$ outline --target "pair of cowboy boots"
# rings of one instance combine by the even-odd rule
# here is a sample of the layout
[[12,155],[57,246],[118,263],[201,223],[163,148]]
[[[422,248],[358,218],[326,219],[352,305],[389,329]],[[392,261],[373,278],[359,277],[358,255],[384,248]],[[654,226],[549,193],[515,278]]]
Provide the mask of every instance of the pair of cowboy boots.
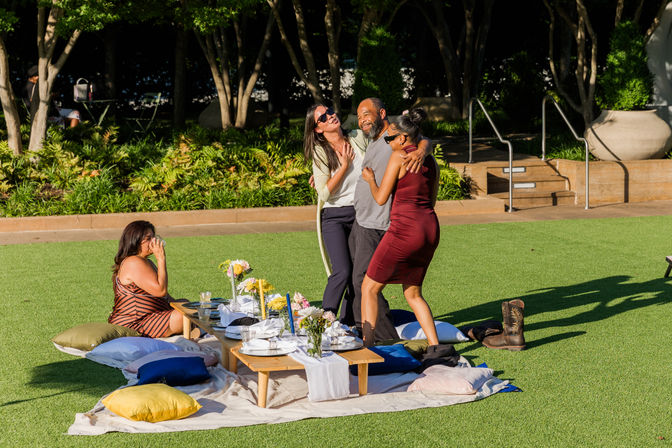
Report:
[[501,333],[484,337],[481,343],[486,347],[494,349],[506,349],[512,351],[519,351],[525,349],[524,328],[524,302],[518,298],[513,300],[502,302],[503,330]]

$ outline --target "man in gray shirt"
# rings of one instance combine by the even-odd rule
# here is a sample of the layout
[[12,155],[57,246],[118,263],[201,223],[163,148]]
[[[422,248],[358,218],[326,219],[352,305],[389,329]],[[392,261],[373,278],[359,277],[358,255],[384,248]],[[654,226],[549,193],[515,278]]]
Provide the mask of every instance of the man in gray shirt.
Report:
[[[352,279],[355,291],[353,307],[356,326],[361,333],[362,328],[361,307],[361,286],[370,261],[378,245],[390,223],[390,212],[393,196],[382,206],[376,203],[367,182],[360,177],[356,186],[354,198],[354,205],[356,216],[349,239],[349,247],[353,262]],[[362,164],[362,168],[369,167],[374,171],[377,184],[381,184],[388,162],[392,154],[392,148],[384,141],[389,124],[385,107],[379,98],[367,98],[361,102],[357,110],[359,127],[371,141],[368,146]],[[374,342],[398,338],[387,301],[381,292],[378,296],[378,316],[374,334]],[[426,139],[419,146],[419,150],[408,154],[408,170],[412,172],[418,171],[431,148]]]

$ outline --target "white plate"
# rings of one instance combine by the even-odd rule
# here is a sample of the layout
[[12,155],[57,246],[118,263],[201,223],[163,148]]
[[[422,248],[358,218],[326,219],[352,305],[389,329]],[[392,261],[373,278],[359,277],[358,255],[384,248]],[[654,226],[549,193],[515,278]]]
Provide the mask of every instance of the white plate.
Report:
[[211,302],[205,303],[202,305],[198,302],[187,302],[189,303],[185,303],[182,305],[186,308],[192,309],[196,309],[200,307],[214,309],[218,308],[219,304],[220,303]]
[[363,347],[363,341],[356,339],[352,341],[341,344],[337,344],[333,345],[323,343],[322,348],[326,350],[337,352],[341,352],[346,351],[355,350]]
[[211,325],[212,329],[218,331],[226,331],[226,328],[228,327],[225,327],[217,325]]
[[279,356],[287,354],[292,352],[296,350],[296,348],[287,348],[289,347],[273,349],[255,350],[251,350],[241,347],[238,352],[252,356],[261,356],[265,357],[274,356]]
[[227,331],[225,331],[225,337],[236,340],[242,340],[240,333],[234,333]]

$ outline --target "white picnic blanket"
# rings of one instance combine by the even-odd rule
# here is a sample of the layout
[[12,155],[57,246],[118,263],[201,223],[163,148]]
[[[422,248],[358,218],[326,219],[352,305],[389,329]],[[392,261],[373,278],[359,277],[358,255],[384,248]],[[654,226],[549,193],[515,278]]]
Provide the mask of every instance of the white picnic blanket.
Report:
[[[271,372],[266,408],[257,407],[257,374],[240,364],[237,376],[218,366],[207,368],[212,376],[210,380],[200,384],[177,388],[194,397],[203,407],[189,418],[153,423],[132,421],[114,414],[104,407],[100,400],[90,411],[76,414],[74,422],[67,431],[72,435],[97,435],[109,432],[150,433],[214,429],[224,427],[233,427],[263,424],[281,423],[311,418],[322,418],[383,412],[392,412],[431,407],[445,406],[478,400],[489,396],[506,387],[509,383],[492,376],[474,395],[443,395],[418,392],[406,392],[408,385],[419,376],[414,373],[369,376],[367,396],[358,396],[358,377],[349,375],[350,393],[348,397],[337,400],[314,402],[307,400],[308,385],[304,371]],[[213,337],[208,337],[199,343],[204,350],[218,349],[220,343]],[[468,366],[466,359],[461,358],[463,365]],[[129,378],[129,384],[134,384],[134,380]]]

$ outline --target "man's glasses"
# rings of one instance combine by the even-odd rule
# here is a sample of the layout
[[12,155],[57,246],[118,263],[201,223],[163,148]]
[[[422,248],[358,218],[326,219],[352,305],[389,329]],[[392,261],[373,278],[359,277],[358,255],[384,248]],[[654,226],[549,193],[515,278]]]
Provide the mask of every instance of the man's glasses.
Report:
[[315,128],[320,123],[325,123],[330,115],[334,115],[335,113],[333,109],[331,108],[327,108],[325,112],[318,117],[315,124]]
[[399,134],[395,134],[393,135],[388,135],[384,137],[385,142],[388,144],[390,144]]

